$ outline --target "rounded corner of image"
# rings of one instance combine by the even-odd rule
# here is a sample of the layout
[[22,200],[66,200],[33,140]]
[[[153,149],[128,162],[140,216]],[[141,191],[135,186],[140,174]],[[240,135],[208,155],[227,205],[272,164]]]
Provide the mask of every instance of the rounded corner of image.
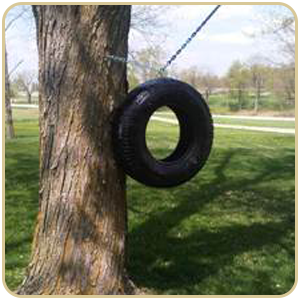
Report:
[[293,285],[287,292],[280,295],[279,296],[280,298],[284,298],[288,296],[294,292],[298,284],[298,278],[296,277]]
[[[5,19],[10,10],[17,6],[26,5],[26,3],[22,2],[17,2],[12,4],[8,7],[7,7],[2,15],[2,21],[4,25],[5,23]],[[5,26],[2,27],[5,28]]]
[[298,16],[295,10],[291,5],[284,2],[279,2],[278,4],[279,6],[283,6],[290,10],[290,11],[293,15],[296,23],[297,21],[298,23]]
[[6,283],[5,278],[5,276],[3,276],[2,280],[2,284],[4,288],[7,292],[8,293],[16,298],[22,298],[22,296],[11,290],[9,288]]

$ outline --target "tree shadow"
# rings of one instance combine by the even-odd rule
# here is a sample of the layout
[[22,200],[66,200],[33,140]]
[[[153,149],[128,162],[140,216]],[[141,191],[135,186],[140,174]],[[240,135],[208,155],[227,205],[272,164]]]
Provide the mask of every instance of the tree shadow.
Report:
[[[139,285],[162,292],[175,293],[182,291],[189,294],[204,293],[199,289],[201,283],[232,264],[236,256],[252,250],[258,250],[265,246],[280,244],[283,237],[294,230],[294,200],[291,196],[291,191],[280,190],[276,191],[272,189],[274,185],[256,191],[255,197],[250,198],[249,204],[242,200],[228,210],[237,209],[236,205],[242,204],[241,215],[261,209],[265,215],[277,215],[276,219],[270,219],[270,221],[251,222],[247,224],[231,223],[230,225],[217,227],[194,228],[190,234],[174,235],[174,228],[192,216],[206,214],[206,206],[216,202],[220,208],[224,205],[224,216],[228,211],[225,196],[228,192],[233,193],[240,193],[242,198],[245,192],[254,190],[257,185],[263,182],[271,182],[279,177],[290,179],[294,178],[294,170],[287,166],[294,163],[294,153],[285,152],[285,156],[270,160],[261,158],[255,161],[255,165],[259,162],[260,172],[256,172],[254,177],[250,178],[236,177],[226,177],[226,171],[234,157],[249,154],[249,150],[230,149],[221,156],[221,161],[213,160],[214,170],[214,178],[195,188],[179,189],[169,190],[180,200],[171,208],[154,212],[139,225],[134,227],[129,234],[129,269],[134,281]],[[252,271],[250,287],[238,292],[240,294],[277,294],[270,284],[266,284],[269,274],[256,274]],[[220,285],[219,290],[223,294],[232,294],[237,293],[237,289],[233,288],[221,291],[224,287]],[[260,275],[264,277],[265,284],[255,284]],[[288,246],[290,255],[294,255],[294,244]],[[224,217],[220,211],[220,218]]]
[[24,248],[31,243],[33,237],[32,233],[38,207],[38,189],[39,175],[38,168],[39,164],[37,152],[29,153],[19,152],[8,153],[5,168],[5,187],[6,191],[5,200],[5,229],[6,233],[5,240],[5,249],[8,256],[15,251],[24,252]]

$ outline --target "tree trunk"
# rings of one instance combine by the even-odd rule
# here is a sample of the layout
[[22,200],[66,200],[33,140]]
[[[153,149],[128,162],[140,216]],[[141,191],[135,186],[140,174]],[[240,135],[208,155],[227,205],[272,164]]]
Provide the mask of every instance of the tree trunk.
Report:
[[27,95],[27,100],[28,104],[31,104],[32,103],[31,98],[32,100],[31,93],[29,90],[26,91]]
[[205,99],[207,103],[209,102],[209,98],[210,94],[209,89],[206,89],[205,92]]
[[240,87],[238,90],[238,102],[239,110],[242,110],[242,91]]
[[133,292],[133,286],[127,276],[125,268],[125,248],[127,221],[125,185],[125,176],[114,160],[111,139],[111,122],[113,109],[120,105],[127,92],[126,65],[118,62],[105,60],[105,56],[112,55],[127,57],[127,47],[130,18],[130,6],[68,6],[45,5],[32,7],[37,23],[39,57],[39,68],[40,150],[40,168],[39,213],[34,237],[32,258],[27,271],[27,276],[18,291],[19,294],[93,295],[100,294],[129,294]]
[[257,88],[255,99],[254,106],[254,113],[257,114],[258,112],[260,96],[260,88]]
[[16,136],[15,135],[13,123],[12,110],[11,106],[10,91],[10,85],[8,73],[8,66],[7,57],[6,44],[5,47],[5,110],[6,130],[6,138],[8,139],[12,139]]

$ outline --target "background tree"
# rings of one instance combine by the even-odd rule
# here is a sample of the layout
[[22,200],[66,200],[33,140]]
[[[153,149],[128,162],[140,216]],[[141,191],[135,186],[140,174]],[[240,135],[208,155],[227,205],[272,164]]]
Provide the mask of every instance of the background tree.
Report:
[[272,77],[272,73],[269,67],[263,63],[263,59],[261,57],[257,56],[256,57],[252,57],[249,61],[247,65],[248,65],[250,81],[251,90],[255,91],[254,92],[254,96],[253,107],[254,113],[258,113],[259,107],[259,105],[261,101],[262,94],[264,90],[267,86],[268,77]]
[[272,79],[270,82],[270,88],[273,92],[276,99],[278,99],[281,109],[290,108],[295,108],[295,77],[294,68],[287,66],[282,66],[280,67],[274,67],[268,75],[268,76],[272,75]]
[[275,80],[278,85],[273,87],[277,95],[282,98],[283,105],[294,106],[295,104],[295,24],[295,18],[291,11],[282,6],[271,6],[273,7],[268,14],[264,14],[263,28],[261,31],[261,36],[270,38],[276,48],[276,56],[268,59],[274,67],[275,71],[274,73],[276,78]]
[[22,62],[22,61],[17,62],[15,66],[10,70],[8,64],[8,53],[6,39],[7,41],[7,34],[10,28],[15,25],[18,20],[28,14],[28,6],[20,6],[20,10],[13,14],[8,18],[5,19],[5,109],[6,131],[6,138],[11,139],[15,137],[15,134],[13,122],[13,117],[11,103],[11,97],[12,93],[11,88],[11,76],[18,68]]
[[137,31],[144,36],[147,41],[153,35],[157,35],[156,31],[165,25],[160,17],[162,15],[174,7],[169,5],[135,5],[132,7],[131,22],[131,30]]
[[284,62],[281,67],[281,78],[283,82],[284,90],[284,100],[288,106],[294,106],[295,102],[295,18],[292,14],[288,14],[281,11],[279,12],[273,12],[267,25],[266,33],[270,34],[273,38],[278,44],[280,51],[284,58]]
[[197,66],[191,66],[191,67],[184,69],[179,72],[178,76],[181,80],[186,82],[190,84],[197,89],[200,90],[201,76],[202,76]]
[[204,91],[205,100],[208,102],[209,102],[209,98],[212,93],[214,89],[218,87],[219,83],[218,77],[212,74],[212,73],[208,71],[201,76],[201,84],[202,88]]
[[27,101],[30,105],[32,102],[32,93],[35,91],[36,85],[35,75],[33,71],[27,71],[25,72],[19,73],[15,81],[17,86],[19,90],[26,92],[27,100]]
[[214,89],[218,87],[219,83],[218,77],[212,74],[211,72],[207,71],[205,73],[201,72],[197,66],[192,66],[188,68],[181,71],[178,76],[180,79],[190,84],[201,92],[207,102],[209,101],[209,97]]
[[236,99],[237,99],[237,105],[236,109],[240,110],[244,108],[245,100],[245,95],[247,91],[247,87],[249,80],[249,73],[247,69],[241,62],[237,61],[236,61],[234,62],[233,62],[229,70],[227,75],[229,80],[231,96]]
[[254,112],[257,113],[259,108],[259,104],[261,99],[261,96],[263,89],[265,81],[264,78],[264,67],[257,64],[255,64],[250,67],[251,81],[252,84],[255,91],[254,106]]
[[11,139],[15,137],[14,127],[13,122],[12,109],[11,104],[11,100],[10,83],[8,69],[8,64],[7,57],[6,44],[5,47],[5,111],[6,131],[6,137],[7,139]]
[[136,52],[131,52],[130,57],[132,61],[131,65],[130,70],[135,77],[138,82],[143,82],[157,77],[158,72],[162,65],[165,58],[164,50],[158,45],[154,45],[143,49]]
[[[281,57],[282,57],[280,61],[287,64],[295,63],[295,18],[289,9],[285,9],[285,7],[280,6],[276,6],[277,10],[273,5],[273,10],[270,10],[268,14],[264,14],[264,19],[263,27],[261,33],[263,37],[266,36],[270,37],[276,45]],[[278,58],[275,59],[278,60]]]
[[125,177],[123,171],[116,165],[113,153],[111,135],[111,123],[113,110],[122,103],[127,91],[126,65],[104,59],[108,55],[116,54],[127,58],[127,45],[130,20],[130,6],[123,5],[111,6],[107,5],[101,6],[40,5],[32,7],[37,25],[39,57],[39,79],[40,83],[39,96],[40,124],[40,176],[39,211],[33,245],[33,251],[26,277],[18,292],[20,294],[72,294],[76,295],[93,294],[127,294],[133,292],[133,287],[127,276],[125,262],[126,220]]

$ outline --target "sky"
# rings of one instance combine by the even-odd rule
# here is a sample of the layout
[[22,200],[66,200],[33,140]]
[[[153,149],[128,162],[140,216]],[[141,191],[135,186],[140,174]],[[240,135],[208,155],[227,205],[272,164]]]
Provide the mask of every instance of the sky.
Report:
[[[174,62],[175,68],[184,69],[195,65],[204,72],[209,72],[220,76],[225,75],[233,61],[238,60],[245,62],[256,56],[268,57],[274,60],[279,59],[277,46],[271,38],[260,34],[271,12],[279,12],[287,14],[292,14],[288,9],[282,6],[266,5],[222,5],[221,7],[203,29]],[[130,49],[135,51],[147,46],[149,38],[155,44],[159,44],[164,50],[166,58],[170,57],[182,44],[214,7],[213,5],[175,5],[163,7],[161,15],[154,21],[158,24],[157,28],[150,28],[146,36],[131,30],[129,42]],[[6,39],[9,69],[13,68],[20,60],[24,61],[17,71],[21,72],[26,71],[37,73],[38,59],[35,35],[35,24],[29,6],[28,11],[6,31]],[[25,6],[17,6],[10,11],[6,18],[6,23],[19,13]]]

